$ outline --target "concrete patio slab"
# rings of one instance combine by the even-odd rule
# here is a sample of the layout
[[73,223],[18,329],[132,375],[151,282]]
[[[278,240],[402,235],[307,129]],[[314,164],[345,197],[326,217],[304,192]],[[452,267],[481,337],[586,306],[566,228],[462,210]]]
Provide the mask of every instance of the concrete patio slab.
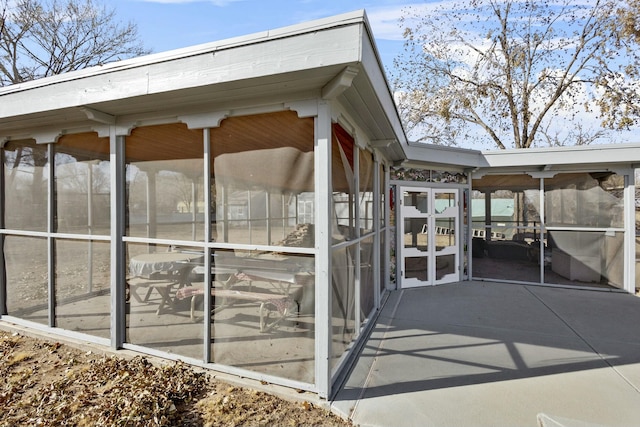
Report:
[[467,282],[458,284],[392,292],[352,373],[332,403],[333,410],[351,418],[356,425],[365,426],[629,426],[637,425],[640,417],[640,337],[636,313],[640,313],[640,298],[626,294],[550,288],[481,282]]

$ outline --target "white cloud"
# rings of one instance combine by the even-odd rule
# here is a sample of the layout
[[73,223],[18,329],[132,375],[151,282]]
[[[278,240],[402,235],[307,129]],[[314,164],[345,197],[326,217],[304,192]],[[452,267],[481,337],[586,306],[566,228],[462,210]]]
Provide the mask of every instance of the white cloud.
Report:
[[389,6],[371,7],[366,9],[367,16],[371,25],[374,35],[376,39],[386,40],[403,41],[402,29],[399,24],[399,19],[404,16],[407,16],[409,10],[411,10],[411,14],[417,13],[422,14],[433,11],[437,7],[450,2],[438,2],[430,3],[420,2],[416,3],[406,2],[406,3]]
[[[375,37],[379,39],[392,40],[403,40],[402,34],[402,30],[399,25],[399,18],[404,17],[411,21],[411,16],[424,16],[429,15],[436,11],[451,11],[458,10],[460,3],[456,1],[446,0],[448,1],[430,0],[432,1],[408,2],[392,6],[372,7],[366,9]],[[471,17],[468,22],[475,22]]]
[[402,30],[399,25],[399,18],[404,15],[403,10],[404,6],[398,6],[400,7],[386,8],[376,8],[366,9],[367,15],[373,32],[376,39],[387,40],[403,40],[402,34]]

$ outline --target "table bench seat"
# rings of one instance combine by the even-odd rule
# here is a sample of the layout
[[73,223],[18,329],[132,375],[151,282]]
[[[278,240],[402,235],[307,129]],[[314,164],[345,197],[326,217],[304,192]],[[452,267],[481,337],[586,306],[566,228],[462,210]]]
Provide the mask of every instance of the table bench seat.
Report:
[[[133,297],[133,299],[140,303],[147,303],[154,288],[160,296],[160,302],[156,314],[158,315],[162,314],[165,308],[173,309],[173,301],[170,294],[174,285],[179,285],[179,282],[174,280],[158,279],[149,279],[138,277],[128,278],[126,283],[127,289],[127,301],[129,301],[129,296]],[[146,295],[142,298],[138,295],[137,290],[139,288],[143,288],[147,289]]]
[[[244,291],[231,289],[215,288],[211,288],[211,296],[223,298],[224,303],[218,308],[226,308],[231,304],[227,300],[236,300],[256,302],[260,304],[259,310],[260,316],[260,332],[267,332],[275,326],[289,314],[289,309],[291,304],[291,300],[288,296],[257,292]],[[203,286],[194,286],[181,287],[176,293],[176,299],[181,300],[191,298],[190,316],[192,320],[196,320],[195,309],[197,298],[204,296],[204,290]],[[269,324],[269,315],[273,310],[279,314],[274,321]]]

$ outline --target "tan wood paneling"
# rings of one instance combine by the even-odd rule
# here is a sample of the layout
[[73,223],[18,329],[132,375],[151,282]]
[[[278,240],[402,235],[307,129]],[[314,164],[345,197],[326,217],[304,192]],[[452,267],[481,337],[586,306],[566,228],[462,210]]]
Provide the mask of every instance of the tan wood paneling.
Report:
[[292,147],[304,152],[314,151],[314,126],[312,118],[298,119],[296,112],[284,111],[273,113],[229,118],[222,121],[220,127],[211,129],[211,138],[214,156],[228,153],[285,147]]
[[148,126],[136,128],[132,131],[130,136],[126,137],[125,150],[127,162],[185,159],[203,158],[203,130],[189,130],[185,124],[176,123],[170,124]]
[[55,151],[65,153],[75,157],[77,161],[82,161],[99,159],[104,160],[109,160],[109,137],[99,137],[97,133],[93,132],[86,133],[70,134],[61,136],[54,147]]

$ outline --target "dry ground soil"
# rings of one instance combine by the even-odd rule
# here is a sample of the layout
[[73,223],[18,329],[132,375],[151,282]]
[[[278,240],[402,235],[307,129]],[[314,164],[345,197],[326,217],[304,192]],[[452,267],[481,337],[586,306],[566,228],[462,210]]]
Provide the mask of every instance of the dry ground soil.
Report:
[[93,347],[82,348],[72,344],[63,344],[54,340],[27,335],[23,332],[0,330],[0,386],[0,426],[185,426],[319,426],[346,427],[350,424],[308,400],[301,394],[301,399],[284,399],[267,392],[242,387],[214,378],[213,373],[188,366],[180,362],[160,363],[141,356],[124,357],[98,351]]

